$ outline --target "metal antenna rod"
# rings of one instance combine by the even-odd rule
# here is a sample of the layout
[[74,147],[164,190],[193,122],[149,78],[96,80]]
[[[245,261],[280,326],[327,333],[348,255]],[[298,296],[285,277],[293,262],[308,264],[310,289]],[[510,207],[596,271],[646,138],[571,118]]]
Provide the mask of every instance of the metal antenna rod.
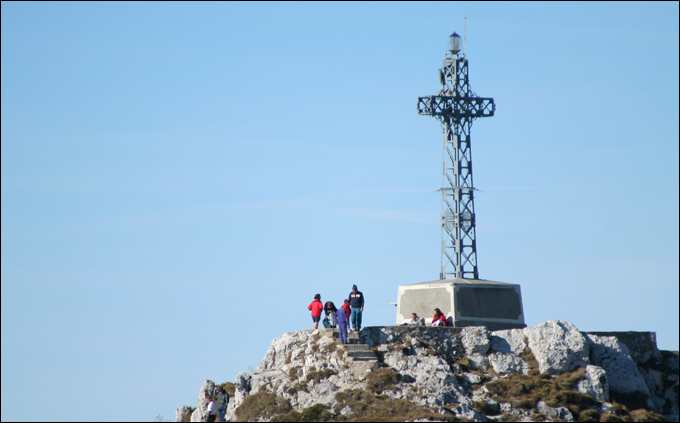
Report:
[[467,18],[465,13],[464,16],[464,44],[463,53],[463,57],[466,57],[466,43],[467,35],[466,37],[467,31]]

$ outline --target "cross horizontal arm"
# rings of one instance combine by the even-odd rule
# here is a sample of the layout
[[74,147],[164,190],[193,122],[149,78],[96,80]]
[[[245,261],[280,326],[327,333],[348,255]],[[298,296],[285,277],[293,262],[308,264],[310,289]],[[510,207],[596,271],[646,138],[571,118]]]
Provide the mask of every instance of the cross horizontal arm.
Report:
[[461,117],[468,117],[472,118],[493,116],[495,111],[495,104],[493,98],[470,97],[452,96],[443,96],[438,95],[434,96],[418,97],[418,114],[423,115]]

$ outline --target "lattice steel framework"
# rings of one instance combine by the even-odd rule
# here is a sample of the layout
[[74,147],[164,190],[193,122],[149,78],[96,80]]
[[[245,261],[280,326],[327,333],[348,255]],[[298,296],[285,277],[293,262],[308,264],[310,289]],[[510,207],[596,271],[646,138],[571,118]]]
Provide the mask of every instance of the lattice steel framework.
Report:
[[468,74],[468,62],[464,55],[460,58],[455,51],[450,55],[446,56],[440,74],[441,88],[437,95],[418,97],[418,114],[435,116],[441,123],[443,130],[443,152],[441,234],[441,261],[440,280],[450,277],[470,279],[479,279],[476,251],[474,196],[470,129],[475,118],[493,116],[495,112],[495,104],[493,98],[480,98],[470,88]]

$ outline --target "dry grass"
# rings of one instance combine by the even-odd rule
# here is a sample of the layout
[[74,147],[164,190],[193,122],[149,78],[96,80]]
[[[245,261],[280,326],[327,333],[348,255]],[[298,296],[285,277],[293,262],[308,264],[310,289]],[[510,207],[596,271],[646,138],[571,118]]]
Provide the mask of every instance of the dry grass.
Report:
[[366,389],[376,394],[379,394],[389,387],[393,387],[399,380],[399,374],[394,370],[390,368],[382,368],[368,373],[366,380]]
[[284,414],[290,412],[292,408],[287,400],[272,393],[261,391],[247,397],[241,405],[235,410],[238,421],[254,421],[260,418],[270,419],[270,418],[280,414]]
[[467,356],[465,356],[456,362],[463,372],[469,372],[473,370],[473,367],[471,362]]
[[218,390],[223,387],[229,395],[232,399],[235,393],[235,386],[230,382],[226,382],[216,386]]
[[318,404],[305,409],[301,412],[293,411],[289,413],[275,416],[269,422],[318,422],[333,421],[334,417],[328,410],[329,406],[325,404]]
[[528,346],[528,340],[525,336],[524,341],[527,346],[520,355],[520,359],[521,358],[528,364],[529,368],[528,374],[532,376],[540,374],[538,363],[530,348]]
[[593,397],[572,390],[576,383],[584,377],[585,371],[582,367],[572,372],[568,372],[554,378],[546,374],[526,375],[515,373],[511,374],[506,377],[497,379],[485,385],[496,401],[509,403],[518,408],[533,409],[538,401],[545,401],[550,407],[564,406],[570,409],[577,417],[579,412],[598,403]]
[[315,384],[324,379],[336,374],[336,371],[330,368],[326,368],[326,369],[319,371],[314,370],[309,372],[307,375],[306,380],[308,382],[313,380]]
[[295,366],[289,369],[288,378],[291,380],[297,380],[298,378],[298,374],[301,367],[302,366]]
[[[418,406],[407,400],[394,400],[382,395],[376,395],[367,390],[352,389],[354,390],[341,391],[335,394],[337,402],[334,407],[334,411],[336,415],[336,420],[342,420],[354,422],[379,422],[402,421],[413,421],[421,419],[425,419],[431,421],[456,421],[455,417],[449,415],[445,415],[434,413],[426,407]],[[339,413],[343,409],[348,406],[351,410],[351,414],[346,418]]]

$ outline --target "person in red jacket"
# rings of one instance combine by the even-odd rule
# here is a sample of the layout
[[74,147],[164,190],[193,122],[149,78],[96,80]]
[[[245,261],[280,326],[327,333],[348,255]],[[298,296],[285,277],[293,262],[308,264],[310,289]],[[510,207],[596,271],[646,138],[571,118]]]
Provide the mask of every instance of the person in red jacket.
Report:
[[321,313],[323,309],[323,305],[321,302],[321,298],[320,294],[316,294],[312,303],[307,307],[311,312],[312,319],[314,323],[314,330],[317,330],[320,319]]
[[350,318],[350,315],[351,313],[349,300],[346,299],[345,298],[344,303],[341,307],[345,312],[348,319]]
[[440,309],[436,308],[434,309],[435,313],[435,314],[432,321],[432,326],[447,326],[448,324],[446,317],[441,311]]

